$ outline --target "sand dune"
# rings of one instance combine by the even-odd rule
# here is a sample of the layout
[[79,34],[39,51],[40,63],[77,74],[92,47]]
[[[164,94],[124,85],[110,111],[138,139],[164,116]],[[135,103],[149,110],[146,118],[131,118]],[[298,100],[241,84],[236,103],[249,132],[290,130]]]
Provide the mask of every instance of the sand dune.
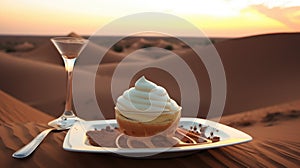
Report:
[[31,51],[20,54],[19,53],[19,57],[23,57],[22,58],[31,60],[38,61],[55,64],[59,65],[63,65],[63,60],[62,60],[60,55],[56,49],[55,48],[53,44],[49,41],[43,44],[39,47]]
[[[115,52],[112,50],[108,50],[106,47],[97,45],[93,42],[89,42],[89,43],[83,51],[81,55],[78,59],[78,63],[79,61],[81,65],[94,65],[98,66],[99,65],[98,62],[94,61],[95,60],[99,61],[99,55],[101,54],[104,56],[100,63],[101,64],[113,63],[117,63],[123,60],[126,55],[123,53],[119,53]],[[140,58],[136,57],[128,60],[130,62],[139,62],[143,61],[143,58]]]
[[0,90],[0,114],[1,116],[0,121],[0,125],[4,123],[14,122],[16,121],[24,123],[27,122],[38,122],[43,123],[47,122],[53,118],[51,116],[39,111],[20,101],[14,98]]
[[299,141],[300,139],[299,135],[293,131],[297,131],[290,128],[295,128],[299,124],[300,112],[300,100],[290,102],[262,108],[245,112],[235,114],[224,117],[221,120],[221,122],[227,125],[244,130],[246,132],[253,133],[254,138],[263,139],[275,140],[285,141],[283,140],[292,141]]
[[297,34],[276,34],[256,36],[226,41],[216,44],[216,48],[221,56],[224,66],[228,83],[228,91],[226,111],[233,111],[231,112],[243,111],[257,108],[292,100],[299,99],[300,87],[300,65],[300,51],[297,46],[300,42],[300,33]]
[[[224,115],[240,112],[276,104],[297,99],[299,99],[300,85],[300,68],[299,64],[300,60],[300,50],[298,50],[297,44],[300,43],[300,34],[278,34],[273,35],[264,35],[225,41],[220,43],[214,44],[219,53],[223,62],[227,80],[227,97]],[[178,55],[189,65],[196,76],[199,84],[201,97],[200,116],[204,116],[210,105],[210,82],[205,67],[192,50],[187,49],[183,51],[175,52]],[[166,87],[172,97],[179,101],[180,99],[179,91],[171,77],[166,73],[162,71],[148,69],[141,72],[136,76],[144,74],[154,81]],[[144,64],[149,65],[158,65],[165,66],[174,64],[175,60],[173,56],[167,56],[153,61],[145,61]],[[112,76],[114,70],[117,64],[100,65],[103,67],[100,71],[100,75]],[[125,74],[135,68],[132,64],[123,64],[118,66],[122,71]],[[202,53],[208,52],[207,47],[202,47]]]
[[[300,51],[297,46],[300,42],[299,34],[274,34],[272,35],[264,35],[224,41],[215,44],[223,62],[227,79],[227,86],[228,92],[226,106],[224,113],[225,115],[258,108],[293,100],[300,98],[299,94],[300,78],[299,73]],[[2,90],[27,103],[51,115],[56,116],[60,114],[63,108],[65,93],[65,82],[66,78],[63,66],[59,63],[53,60],[61,61],[60,57],[52,44],[50,42],[30,52],[26,52],[27,57],[18,58],[4,53],[0,53],[1,60],[0,64],[1,68],[0,75],[3,80],[0,81],[0,85]],[[111,77],[118,62],[126,56],[126,53],[118,53],[111,51],[105,55],[96,78],[96,85],[97,99],[102,101],[100,107],[106,114],[110,118],[114,117],[113,112],[114,103],[110,93],[110,87]],[[201,101],[199,116],[204,117],[210,105],[210,84],[207,73],[203,64],[190,49],[185,48],[181,50],[174,50],[191,68],[196,76],[200,87]],[[177,84],[173,78],[168,73],[155,69],[148,69],[138,73],[133,80],[144,74],[154,81],[167,88],[171,95],[175,100],[180,101],[180,96]],[[170,56],[164,56],[154,59],[146,59],[144,54],[134,56],[128,63],[119,66],[123,73],[131,70],[137,65],[147,64],[148,65],[170,65],[175,59]],[[103,47],[92,44],[88,50],[103,52]],[[84,62],[79,59],[78,61],[85,66],[85,70],[88,75],[89,66],[94,62]],[[143,39],[134,42],[139,46],[150,41]],[[155,41],[155,45],[162,43],[161,41]],[[122,83],[123,79],[121,77],[118,81]],[[203,47],[203,52],[206,52],[206,47]],[[81,94],[85,95],[83,89]],[[189,109],[190,105],[185,108]],[[123,41],[124,45],[127,41]],[[56,55],[54,59],[53,54]]]
[[[51,117],[44,115],[40,112],[9,96],[3,92],[0,92],[0,112],[4,109],[11,112],[0,116],[0,140],[0,162],[3,167],[17,167],[21,166],[28,167],[68,167],[76,165],[78,167],[93,167],[101,165],[103,167],[115,167],[119,166],[126,167],[139,166],[142,164],[146,167],[170,166],[175,168],[180,167],[276,167],[297,167],[300,161],[299,154],[300,146],[298,133],[298,129],[292,129],[299,125],[300,117],[299,113],[300,109],[300,100],[286,104],[256,110],[229,116],[222,118],[222,122],[228,124],[246,132],[255,138],[253,141],[248,143],[226,147],[201,151],[188,156],[166,159],[134,159],[118,157],[106,154],[94,154],[63,151],[62,144],[66,132],[55,132],[50,134],[33,154],[33,155],[25,159],[19,160],[11,158],[11,154],[22,146],[27,143],[40,132],[46,128],[46,120],[51,119]],[[270,114],[275,114],[280,113],[282,117],[269,119]],[[235,121],[249,121],[253,124],[239,124]]]
[[66,75],[64,68],[61,66],[56,65],[47,63],[38,62],[26,59],[18,58],[2,53],[0,53],[0,68],[1,66],[0,77],[5,80],[0,80],[1,89],[28,104],[44,111],[51,115],[56,115],[63,110],[63,106],[65,97]]

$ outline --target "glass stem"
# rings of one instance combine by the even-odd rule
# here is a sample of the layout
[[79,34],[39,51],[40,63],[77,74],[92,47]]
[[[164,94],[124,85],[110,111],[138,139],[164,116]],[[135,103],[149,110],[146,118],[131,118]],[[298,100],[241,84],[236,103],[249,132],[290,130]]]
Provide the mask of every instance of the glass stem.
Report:
[[76,59],[77,58],[69,59],[63,57],[64,63],[65,63],[65,67],[67,74],[67,89],[66,98],[65,109],[63,115],[65,117],[71,117],[75,116],[72,109],[72,83],[73,73],[73,69]]

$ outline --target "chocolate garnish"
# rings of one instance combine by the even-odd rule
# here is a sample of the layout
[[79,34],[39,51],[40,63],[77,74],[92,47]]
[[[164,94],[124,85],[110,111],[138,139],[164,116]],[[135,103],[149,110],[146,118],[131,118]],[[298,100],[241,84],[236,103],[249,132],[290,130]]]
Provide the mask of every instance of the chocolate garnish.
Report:
[[152,148],[159,147],[157,148],[166,147],[170,147],[175,146],[173,147],[192,145],[196,145],[204,143],[212,143],[220,141],[220,137],[215,136],[213,132],[210,132],[210,137],[205,137],[204,131],[209,127],[204,127],[199,125],[199,131],[196,126],[191,126],[189,131],[182,127],[177,128],[173,138],[171,137],[166,137],[162,135],[157,135],[150,138],[152,139],[142,138],[133,138],[126,135],[120,132],[118,128],[112,128],[108,126],[103,129],[91,131],[88,131],[86,134],[88,138],[90,144],[94,146],[107,147],[118,148],[116,147],[123,148]]
[[91,144],[95,146],[108,147],[117,147],[114,141],[120,133],[118,130],[114,129],[106,130],[108,129],[102,129],[100,130],[92,131],[88,131],[86,134],[90,143]]

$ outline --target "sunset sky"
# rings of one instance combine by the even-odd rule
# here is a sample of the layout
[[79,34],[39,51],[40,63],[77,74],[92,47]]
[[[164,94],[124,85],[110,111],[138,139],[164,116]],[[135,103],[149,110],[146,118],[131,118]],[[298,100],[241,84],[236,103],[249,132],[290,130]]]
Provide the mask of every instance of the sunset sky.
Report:
[[153,0],[144,2],[140,0],[92,0],[88,1],[80,0],[53,0],[49,1],[27,0],[0,0],[0,34],[37,35],[62,35],[67,34],[72,31],[84,35],[90,35],[99,29],[104,25],[120,17],[141,12],[161,12],[175,15],[187,20],[205,32],[208,36],[229,37],[238,37],[257,34],[280,32],[300,32],[300,0],[177,0]]

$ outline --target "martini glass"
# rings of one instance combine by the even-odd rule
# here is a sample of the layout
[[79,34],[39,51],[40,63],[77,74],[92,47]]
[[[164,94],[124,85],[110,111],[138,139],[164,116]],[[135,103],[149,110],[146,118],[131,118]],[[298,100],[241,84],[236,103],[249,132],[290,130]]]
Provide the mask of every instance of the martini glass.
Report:
[[58,51],[61,55],[64,62],[66,73],[67,71],[67,92],[65,105],[65,109],[63,113],[60,118],[57,119],[48,123],[48,125],[52,126],[57,125],[64,126],[69,125],[73,125],[75,121],[80,120],[75,114],[72,109],[72,82],[73,70],[75,62],[78,57],[88,42],[88,40],[86,39],[74,37],[54,37],[56,38],[51,38],[52,43],[53,43]]

